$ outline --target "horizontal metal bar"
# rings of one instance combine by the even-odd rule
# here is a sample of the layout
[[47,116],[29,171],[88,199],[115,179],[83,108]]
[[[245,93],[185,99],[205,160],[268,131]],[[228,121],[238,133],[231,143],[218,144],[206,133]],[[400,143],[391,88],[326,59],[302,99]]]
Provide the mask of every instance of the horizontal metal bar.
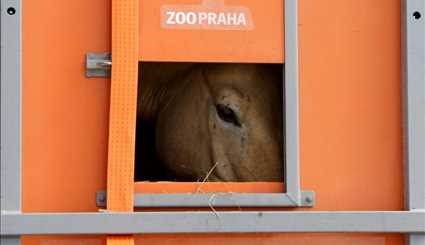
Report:
[[32,213],[25,214],[5,213],[1,215],[1,235],[9,235],[56,234],[135,234],[158,233],[240,233],[263,232],[350,232],[408,233],[425,234],[425,211],[421,211],[385,211],[353,212],[282,212],[276,211],[256,212],[217,212],[213,211],[191,212],[147,212],[125,213]]
[[[194,194],[136,194],[134,200],[134,207],[138,208],[145,207],[297,207],[297,203],[292,200],[286,193],[216,193]],[[310,207],[314,206],[314,192],[310,191],[302,191],[301,207]],[[98,207],[102,207],[106,206],[106,199],[105,192],[103,191],[97,193],[96,199]]]

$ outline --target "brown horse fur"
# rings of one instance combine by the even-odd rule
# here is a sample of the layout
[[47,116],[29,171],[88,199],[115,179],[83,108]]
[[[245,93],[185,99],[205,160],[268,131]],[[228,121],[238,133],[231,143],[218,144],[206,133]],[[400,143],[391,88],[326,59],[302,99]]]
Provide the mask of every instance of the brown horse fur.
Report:
[[149,63],[143,63],[140,67],[139,96],[137,120],[136,176],[138,180],[156,180],[191,181],[203,180],[209,171],[207,181],[280,181],[283,175],[282,150],[282,70],[280,65],[238,64]]

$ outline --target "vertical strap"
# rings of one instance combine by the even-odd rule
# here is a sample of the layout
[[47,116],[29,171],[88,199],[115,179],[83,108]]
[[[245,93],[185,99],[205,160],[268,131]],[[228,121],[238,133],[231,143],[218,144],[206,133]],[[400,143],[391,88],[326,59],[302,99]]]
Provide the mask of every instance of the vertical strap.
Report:
[[[136,113],[137,103],[138,57],[139,0],[112,0],[112,68],[109,131],[108,158],[107,191],[107,210],[113,212],[129,212],[133,211],[134,180],[134,162],[135,140]],[[131,234],[122,236],[107,236],[107,245],[131,245],[135,243]]]

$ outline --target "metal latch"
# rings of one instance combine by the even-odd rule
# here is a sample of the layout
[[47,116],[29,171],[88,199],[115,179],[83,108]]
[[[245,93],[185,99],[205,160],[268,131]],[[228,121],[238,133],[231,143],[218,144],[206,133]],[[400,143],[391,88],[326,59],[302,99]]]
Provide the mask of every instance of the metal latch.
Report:
[[111,54],[106,52],[104,53],[87,53],[86,56],[86,76],[89,77],[110,77],[111,75],[111,65],[112,67]]

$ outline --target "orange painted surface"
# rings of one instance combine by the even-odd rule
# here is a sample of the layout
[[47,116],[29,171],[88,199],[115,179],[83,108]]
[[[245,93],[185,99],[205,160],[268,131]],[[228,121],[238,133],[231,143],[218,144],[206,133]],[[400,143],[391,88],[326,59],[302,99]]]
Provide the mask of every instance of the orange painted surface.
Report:
[[249,193],[282,193],[284,189],[283,183],[275,182],[276,183],[268,182],[249,182],[245,183],[237,182],[200,182],[196,183],[188,182],[137,182],[134,186],[135,193],[201,193],[224,192]]
[[90,52],[101,52],[110,50],[111,23],[111,7],[108,1],[101,0],[81,1],[66,1],[44,0],[36,1],[26,0],[22,2],[23,8],[23,201],[23,212],[38,211],[95,211],[93,196],[97,190],[106,188],[106,174],[110,80],[101,78],[91,79],[85,78],[85,53]]
[[[141,1],[140,8],[141,17],[140,22],[140,59],[144,61],[190,61],[213,62],[247,62],[282,63],[284,55],[283,44],[283,0],[267,0],[267,5],[265,2],[256,0],[228,0],[224,1],[224,7],[213,8],[213,12],[227,7],[236,6],[245,6],[250,9],[254,27],[252,31],[232,31],[180,29],[167,29],[161,28],[161,6],[168,5],[201,5],[203,0],[158,0],[154,1]],[[205,11],[210,10],[206,6]],[[216,0],[212,2],[220,2]]]
[[[241,245],[247,244],[252,245],[276,245],[285,244],[292,245],[328,245],[332,244],[339,245],[398,245],[403,244],[404,238],[399,235],[367,234],[314,234],[310,233],[304,234],[273,234],[229,234],[223,235],[215,234],[171,235],[146,235],[136,236],[136,244],[161,245],[188,244],[219,245],[226,245],[230,244]],[[24,238],[24,245],[79,245],[83,244],[94,245],[102,245],[106,243],[104,237],[80,236],[65,237],[63,236],[38,236],[40,237]]]
[[[310,210],[402,210],[403,186],[401,110],[400,0],[322,0],[318,1],[300,0],[299,13],[300,51],[301,187],[316,192],[316,206]],[[106,177],[109,95],[109,79],[86,79],[84,75],[84,56],[86,52],[110,51],[110,1],[95,0],[87,1],[80,0],[68,1],[41,0],[23,2],[23,212],[65,212],[96,211],[95,192],[106,188]],[[161,235],[138,236],[136,242],[142,244],[248,244],[403,244],[403,237],[399,235],[371,234],[297,234],[234,234],[216,235]],[[57,245],[80,244],[96,245],[105,241],[104,237],[42,237],[24,237],[24,245]],[[191,186],[167,186],[170,192],[194,187],[196,183]],[[174,47],[184,53],[185,43],[174,41]],[[165,184],[148,184],[153,188],[161,192]],[[232,186],[232,191],[245,190],[247,186]],[[274,184],[266,184],[272,193]],[[248,184],[256,188],[261,184]],[[219,35],[229,35],[226,30]]]
[[324,0],[316,1],[300,0],[299,13],[300,72],[301,184],[302,188],[315,190],[317,195],[317,209],[340,210],[402,210],[403,192],[402,126],[401,87],[401,65],[400,0]]

